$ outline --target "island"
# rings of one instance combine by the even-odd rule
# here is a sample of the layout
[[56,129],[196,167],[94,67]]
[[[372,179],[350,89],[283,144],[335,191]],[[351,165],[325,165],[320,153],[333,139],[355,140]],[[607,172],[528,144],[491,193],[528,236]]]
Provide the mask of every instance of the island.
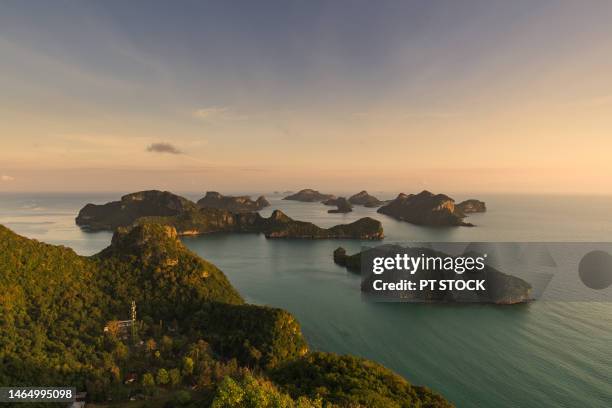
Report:
[[254,212],[259,211],[264,208],[270,206],[270,204],[263,195],[253,201],[250,196],[224,196],[217,192],[212,191],[208,191],[204,197],[197,201],[197,205],[201,208],[213,208],[224,209],[235,213],[242,212]]
[[191,201],[185,198],[166,191],[149,190],[129,194],[122,196],[120,201],[115,201],[100,205],[90,203],[86,205],[80,210],[76,219],[76,224],[88,231],[113,230],[120,226],[128,226],[134,223],[135,219],[145,216],[173,216],[186,211],[198,210],[197,205]]
[[384,202],[375,197],[371,195],[366,191],[362,189],[362,191],[350,197],[348,200],[351,204],[358,205],[362,205],[366,207],[375,208],[373,207],[378,207],[384,204]]
[[339,199],[339,198],[334,196],[331,198],[329,198],[321,202],[323,205],[330,206],[337,206]]
[[475,213],[479,213],[486,212],[486,206],[485,202],[475,199],[468,199],[456,205],[456,208],[464,214]]
[[[438,281],[443,280],[460,280],[477,279],[485,281],[486,291],[474,292],[467,291],[437,290],[406,292],[402,294],[402,300],[409,302],[478,303],[507,304],[514,304],[525,303],[533,300],[532,287],[529,283],[518,277],[503,273],[489,265],[485,265],[484,269],[468,271],[460,275],[451,270],[439,268],[425,270],[419,269],[408,279],[416,281],[430,279]],[[428,248],[414,247],[403,247],[396,245],[384,245],[368,249],[349,256],[343,247],[337,248],[333,254],[333,259],[336,264],[354,273],[362,273],[362,260],[370,256],[396,256],[396,254],[406,254],[411,257],[434,257],[449,258],[448,254]],[[379,279],[380,275],[368,274],[362,282],[362,291],[373,294],[372,283],[373,279]],[[385,271],[386,277],[389,281],[405,279],[407,275],[394,271]],[[462,256],[473,255],[470,251]]]
[[351,203],[349,203],[347,199],[343,197],[340,197],[335,200],[335,204],[337,207],[337,209],[328,210],[328,213],[347,213],[352,212],[352,207]]
[[413,407],[451,408],[452,404],[428,388],[416,386],[377,363],[353,356],[311,351],[294,316],[283,309],[248,304],[216,266],[191,252],[180,242],[175,228],[154,224],[120,227],[115,231],[110,246],[93,256],[79,256],[71,249],[25,238],[0,225],[0,340],[2,355],[2,384],[44,384],[50,386],[69,385],[87,393],[87,401],[120,404],[133,399],[146,399],[146,405],[164,406],[164,399],[155,401],[158,395],[169,395],[166,406],[202,406],[229,407],[247,391],[266,401],[283,401],[284,407],[314,408],[323,406]]
[[86,231],[113,230],[119,227],[131,226],[137,224],[159,224],[174,227],[179,235],[198,235],[222,232],[243,233],[262,233],[268,238],[333,239],[347,239],[380,240],[385,236],[380,221],[365,217],[349,224],[342,224],[329,228],[321,228],[312,223],[294,220],[279,210],[275,210],[268,219],[255,212],[236,213],[223,209],[206,207],[202,208],[185,198],[166,192],[153,190],[124,195],[121,200],[100,205],[88,204],[80,210],[75,222]]
[[331,194],[323,194],[316,190],[310,189],[303,189],[296,193],[285,197],[284,196],[283,200],[289,200],[305,202],[321,202],[330,199],[335,198],[335,196]]
[[376,212],[390,216],[396,219],[418,225],[439,226],[474,226],[470,223],[464,222],[465,214],[455,206],[454,200],[448,196],[443,194],[434,194],[425,190],[418,194],[412,194],[408,195],[401,193],[395,199],[379,208]]
[[221,232],[250,233],[262,233],[267,238],[320,239],[345,239],[380,240],[384,238],[384,234],[381,222],[366,216],[349,224],[342,224],[327,228],[321,228],[312,223],[294,220],[279,210],[274,210],[270,217],[266,218],[256,213],[232,213],[224,210],[212,209],[202,209],[198,211],[184,212],[176,216],[148,217],[139,218],[135,223],[142,224],[157,224],[168,225],[176,228],[180,235],[198,235]]

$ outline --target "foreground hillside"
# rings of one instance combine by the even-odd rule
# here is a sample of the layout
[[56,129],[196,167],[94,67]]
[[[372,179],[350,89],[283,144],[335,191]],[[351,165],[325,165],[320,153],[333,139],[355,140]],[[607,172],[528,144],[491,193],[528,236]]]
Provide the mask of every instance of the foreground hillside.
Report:
[[[73,385],[88,392],[88,399],[95,401],[124,401],[130,398],[155,399],[159,393],[177,392],[177,398],[169,403],[177,406],[250,407],[319,407],[323,406],[412,407],[450,407],[450,403],[425,388],[416,387],[378,364],[348,356],[309,352],[298,323],[288,311],[246,304],[219,269],[187,250],[178,239],[175,228],[152,224],[116,230],[110,247],[91,257],[83,257],[64,247],[49,245],[22,237],[0,225],[0,385]],[[132,300],[136,305],[137,316],[132,325],[130,311]]]

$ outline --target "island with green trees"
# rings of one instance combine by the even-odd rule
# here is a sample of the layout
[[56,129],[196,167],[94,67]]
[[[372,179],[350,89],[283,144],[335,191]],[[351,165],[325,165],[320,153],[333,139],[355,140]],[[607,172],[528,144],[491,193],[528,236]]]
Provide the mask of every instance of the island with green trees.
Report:
[[81,209],[76,219],[76,224],[89,231],[108,230],[112,231],[119,227],[131,226],[137,224],[153,223],[171,226],[177,230],[179,235],[196,235],[223,232],[252,233],[262,233],[268,238],[333,239],[381,240],[384,236],[382,225],[379,221],[369,217],[362,218],[349,224],[341,224],[326,229],[309,222],[294,220],[279,210],[275,210],[268,219],[255,212],[232,212],[225,209],[199,206],[186,198],[167,192],[153,190],[129,194],[122,197],[120,201],[114,201],[102,205],[88,204]]
[[444,194],[434,194],[425,190],[417,194],[408,194],[401,193],[393,200],[380,207],[376,212],[387,215],[401,221],[405,221],[416,225],[437,226],[474,226],[473,224],[463,221],[467,213],[479,212],[483,212],[485,208],[485,203],[477,200],[469,200],[456,205],[455,200]]
[[256,200],[252,200],[250,196],[226,196],[214,191],[208,191],[205,196],[197,201],[197,205],[202,208],[215,208],[224,209],[233,212],[251,212],[258,211],[266,207],[270,206],[270,204],[264,196],[259,196]]
[[46,244],[20,236],[0,225],[0,359],[4,368],[0,373],[0,386],[22,386],[36,384],[61,386],[69,384],[87,393],[87,400],[116,404],[135,399],[149,401],[165,398],[167,407],[381,407],[453,407],[446,399],[425,387],[416,386],[378,364],[361,358],[311,351],[296,320],[290,313],[276,308],[247,304],[217,267],[189,251],[180,241],[174,227],[150,223],[116,229],[109,247],[90,257],[79,256],[70,248]]

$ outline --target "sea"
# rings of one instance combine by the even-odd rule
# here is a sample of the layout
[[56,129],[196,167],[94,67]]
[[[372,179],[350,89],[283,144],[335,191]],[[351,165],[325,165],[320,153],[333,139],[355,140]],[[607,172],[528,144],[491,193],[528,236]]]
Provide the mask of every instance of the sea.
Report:
[[[509,306],[483,305],[377,303],[364,300],[360,293],[360,277],[334,264],[331,253],[340,245],[350,253],[358,252],[365,243],[351,240],[269,240],[259,234],[213,234],[182,239],[188,248],[218,266],[249,302],[283,308],[296,316],[312,349],[361,356],[381,363],[418,385],[424,385],[440,393],[459,407],[533,408],[550,407],[612,407],[612,300],[549,300]],[[416,226],[379,214],[375,210],[358,206],[349,214],[327,214],[329,208],[319,203],[306,203],[282,200],[280,194],[266,195],[272,205],[261,212],[265,217],[278,208],[294,219],[309,221],[323,227],[350,222],[367,215],[383,222],[387,242],[612,242],[612,196],[479,195],[487,204],[488,212],[468,217],[477,227],[432,228]],[[100,194],[68,193],[0,193],[0,223],[25,236],[49,243],[68,246],[83,255],[91,255],[109,245],[112,234],[108,232],[86,233],[73,223],[78,210],[89,202],[99,204],[118,199],[123,193]],[[391,198],[395,195],[376,192],[380,198]],[[184,193],[192,200],[204,194]],[[471,198],[454,193],[455,200]]]

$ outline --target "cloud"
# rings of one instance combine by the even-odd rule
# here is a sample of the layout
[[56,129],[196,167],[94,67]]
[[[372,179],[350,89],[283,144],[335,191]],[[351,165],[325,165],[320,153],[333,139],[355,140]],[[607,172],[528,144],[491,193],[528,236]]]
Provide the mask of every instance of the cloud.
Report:
[[1,175],[0,177],[0,181],[5,182],[10,182],[15,180],[15,178],[8,175]]
[[198,119],[210,121],[221,120],[229,121],[244,120],[248,119],[248,116],[239,114],[234,111],[228,107],[220,107],[214,106],[212,107],[200,108],[194,111],[192,116]]
[[230,108],[224,107],[210,107],[208,108],[202,108],[198,109],[193,112],[193,116],[200,119],[208,119],[220,117],[226,115]]
[[183,152],[171,144],[161,142],[163,143],[154,143],[148,146],[146,150],[149,152],[158,153],[180,154],[184,153]]
[[425,111],[403,112],[399,112],[393,111],[389,112],[381,111],[367,111],[365,112],[357,112],[352,114],[353,117],[359,118],[380,120],[378,119],[395,119],[399,120],[412,119],[447,119],[460,117],[464,114],[456,112],[436,111]]

